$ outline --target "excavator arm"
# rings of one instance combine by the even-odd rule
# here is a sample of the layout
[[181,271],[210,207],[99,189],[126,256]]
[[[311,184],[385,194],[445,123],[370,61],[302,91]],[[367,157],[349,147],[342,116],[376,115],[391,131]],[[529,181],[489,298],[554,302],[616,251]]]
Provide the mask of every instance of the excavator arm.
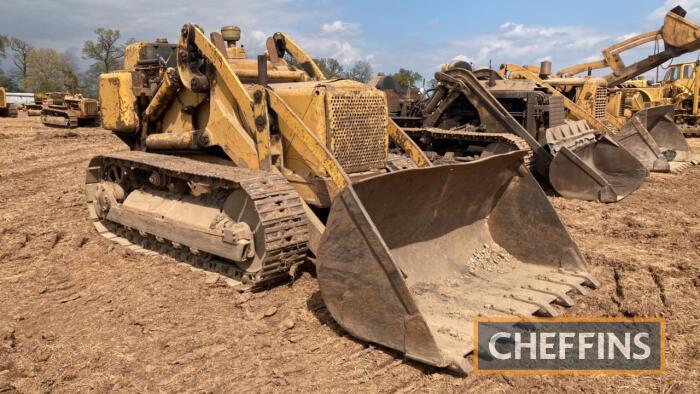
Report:
[[[634,36],[613,45],[603,50],[602,55],[603,59],[597,61],[570,66],[557,72],[558,77],[570,77],[586,71],[599,69],[610,68],[612,72],[604,77],[607,81],[609,86],[616,86],[647,72],[675,57],[700,49],[700,26],[685,19],[686,11],[678,5],[666,14],[663,26],[657,31],[653,31]],[[622,59],[621,54],[627,51],[658,39],[662,39],[664,43],[664,50],[627,66]]]

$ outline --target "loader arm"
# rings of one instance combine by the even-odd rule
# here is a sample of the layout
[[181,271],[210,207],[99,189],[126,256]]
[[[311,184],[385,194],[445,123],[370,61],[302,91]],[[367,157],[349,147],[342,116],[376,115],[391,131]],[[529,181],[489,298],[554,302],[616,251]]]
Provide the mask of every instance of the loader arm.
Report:
[[[260,138],[269,140],[269,123],[265,97],[253,100],[221,52],[206,36],[200,29],[193,25],[184,25],[179,47],[188,54],[182,62],[178,58],[178,68],[184,85],[191,89],[199,84],[210,84],[189,60],[197,52],[216,69],[216,81],[211,88],[212,93],[211,108],[215,116],[209,115],[215,124],[208,132],[213,144],[219,144],[224,150],[237,164],[251,168],[261,168],[269,159],[268,144],[261,143]],[[309,153],[309,157],[320,163],[325,173],[314,174],[321,177],[329,176],[339,191],[350,184],[349,178],[337,161],[324,145],[310,130],[293,110],[270,87],[263,90],[255,88],[269,98],[271,108],[277,115],[278,121],[284,125],[280,129],[281,135],[299,150]],[[430,166],[429,160],[413,141],[400,129],[389,124],[388,137],[398,146],[420,167]],[[311,58],[283,33],[276,33],[274,38],[281,48],[288,52],[299,62],[308,65],[312,77],[326,79]],[[242,126],[235,115],[229,108],[238,107],[241,113]]]
[[[675,57],[700,49],[700,27],[685,18],[686,12],[682,7],[677,6],[666,14],[663,26],[658,30],[637,35],[610,46],[602,51],[603,60],[571,66],[558,71],[557,75],[561,77],[570,77],[588,70],[610,68],[612,72],[604,77],[607,81],[609,86],[616,86],[647,72]],[[630,65],[625,64],[620,54],[650,42],[656,41],[661,38],[664,43],[664,50]]]
[[302,69],[314,79],[319,81],[326,80],[326,78],[323,73],[310,56],[287,35],[283,33],[279,32],[273,35],[273,39],[277,48],[284,48],[299,64]]
[[272,110],[277,114],[279,122],[282,123],[280,129],[284,138],[289,141],[292,146],[301,151],[307,153],[317,161],[318,161],[336,186],[340,190],[351,184],[350,180],[340,165],[331,153],[308,128],[299,117],[284,101],[280,96],[268,87],[267,92]]
[[[210,41],[199,27],[191,24],[187,24],[183,26],[178,46],[178,70],[183,86],[198,93],[211,90],[209,124],[207,128],[208,136],[212,145],[219,145],[234,162],[239,166],[257,169],[260,165],[260,159],[252,131],[256,129],[254,121],[253,100],[231,68],[227,60],[215,45]],[[215,81],[210,81],[208,77],[199,71],[199,59],[205,59],[216,71]],[[240,113],[238,117],[236,111]]]

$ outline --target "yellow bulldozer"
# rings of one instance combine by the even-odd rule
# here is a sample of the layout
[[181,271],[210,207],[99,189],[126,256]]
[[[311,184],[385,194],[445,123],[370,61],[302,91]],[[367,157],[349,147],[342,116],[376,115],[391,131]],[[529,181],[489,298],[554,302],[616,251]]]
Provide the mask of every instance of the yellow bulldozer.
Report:
[[0,86],[0,117],[18,117],[18,112],[17,107],[13,104],[8,102],[5,88]]
[[79,94],[74,94],[62,92],[46,93],[41,103],[42,106],[40,114],[42,123],[47,126],[73,128],[80,127],[93,127],[99,125],[99,104],[97,100],[86,98]]
[[278,32],[266,40],[267,52],[251,60],[239,45],[240,29],[229,25],[207,36],[197,25],[183,25],[177,45],[164,40],[131,44],[126,50],[124,70],[102,74],[99,83],[102,124],[131,147],[130,151],[96,156],[90,161],[86,174],[87,209],[98,233],[133,250],[160,252],[231,277],[240,290],[259,290],[292,276],[305,261],[313,262],[324,302],[337,323],[355,337],[395,349],[420,362],[468,373],[473,319],[480,315],[517,316],[558,314],[552,303],[572,306],[571,293],[585,293],[584,286],[597,287],[583,257],[538,184],[523,165],[526,152],[515,151],[468,163],[434,166],[406,134],[389,118],[385,96],[373,87],[347,80],[327,80],[311,58],[288,36]]

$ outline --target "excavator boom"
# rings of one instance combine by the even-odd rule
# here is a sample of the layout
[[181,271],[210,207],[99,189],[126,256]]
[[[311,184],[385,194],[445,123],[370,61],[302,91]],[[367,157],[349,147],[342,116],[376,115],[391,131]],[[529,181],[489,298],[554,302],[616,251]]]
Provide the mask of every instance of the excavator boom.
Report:
[[[645,33],[626,39],[603,50],[601,60],[572,66],[559,70],[556,76],[563,77],[572,77],[583,72],[599,69],[610,68],[612,72],[604,77],[611,87],[619,85],[653,69],[673,58],[700,49],[700,26],[684,18],[687,13],[681,6],[677,6],[668,12],[665,17],[663,26],[659,30]],[[660,39],[664,42],[664,50],[649,56],[644,59],[629,65],[625,64],[621,56],[625,52],[647,43],[656,41]]]

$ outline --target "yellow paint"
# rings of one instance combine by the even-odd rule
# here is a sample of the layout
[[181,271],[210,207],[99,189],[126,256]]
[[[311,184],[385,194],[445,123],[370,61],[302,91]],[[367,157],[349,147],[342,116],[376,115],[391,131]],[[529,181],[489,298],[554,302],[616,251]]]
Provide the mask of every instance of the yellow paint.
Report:
[[118,132],[137,132],[139,125],[139,119],[136,109],[136,98],[133,91],[132,73],[128,71],[118,71],[100,75],[99,81],[99,92],[101,104],[100,110],[101,110],[102,123],[104,128]]

